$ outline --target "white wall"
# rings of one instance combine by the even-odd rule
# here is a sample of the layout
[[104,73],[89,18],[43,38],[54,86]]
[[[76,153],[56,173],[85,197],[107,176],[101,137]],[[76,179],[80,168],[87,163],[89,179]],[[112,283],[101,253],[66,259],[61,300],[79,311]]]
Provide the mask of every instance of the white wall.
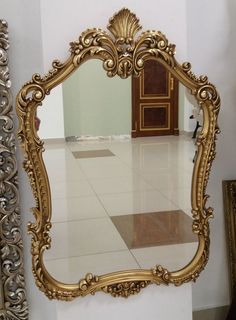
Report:
[[236,164],[235,166],[236,152],[235,142],[236,134],[236,62],[235,56],[236,48],[235,40],[236,36],[236,2],[233,0],[197,0],[187,0],[188,47],[188,57],[194,67],[194,71],[198,74],[207,74],[209,78],[217,87],[221,96],[222,105],[219,120],[219,124],[222,131],[218,138],[216,160],[213,167],[209,185],[207,190],[211,197],[209,203],[215,210],[215,217],[211,224],[211,246],[210,259],[206,269],[193,287],[193,303],[195,309],[229,304],[228,279],[227,260],[225,236],[225,229],[222,196],[222,179],[236,179]]
[[[9,27],[9,38],[10,42],[9,57],[10,76],[12,81],[12,91],[14,99],[17,93],[23,84],[31,78],[32,74],[37,72],[42,73],[42,54],[39,0],[32,1],[30,0],[0,0],[1,14],[1,18],[7,20]],[[34,320],[49,319],[55,319],[56,315],[56,310],[53,302],[49,304],[47,299],[39,291],[35,286],[31,270],[30,247],[30,238],[27,234],[26,227],[28,221],[33,218],[28,209],[34,205],[33,198],[26,174],[22,171],[22,159],[18,148],[17,150],[19,173],[20,200],[22,223],[22,229],[24,249],[25,276],[27,288],[27,295],[30,312],[30,319]]]
[[68,57],[69,43],[77,39],[82,32],[91,27],[99,27],[105,30],[108,23],[108,19],[117,11],[124,7],[128,7],[131,11],[135,12],[143,27],[143,31],[149,29],[158,29],[168,36],[169,41],[177,45],[177,58],[186,59],[187,46],[186,41],[186,11],[185,0],[181,0],[177,1],[173,0],[150,0],[145,3],[141,0],[115,0],[111,1],[107,0],[98,1],[94,0],[87,0],[82,3],[76,0],[64,1],[53,0],[49,1],[45,0],[41,0],[42,24],[42,32],[44,65],[45,73],[49,68],[54,59],[64,60]]
[[102,293],[98,293],[93,297],[86,297],[82,299],[78,299],[70,303],[60,302],[57,303],[57,320],[63,320],[67,319],[72,320],[79,318],[89,320],[106,320],[110,319],[115,320],[125,319],[138,320],[174,320],[192,320],[192,312],[191,307],[192,303],[191,298],[191,285],[185,285],[181,287],[170,287],[153,285],[141,291],[138,295],[127,298],[129,299],[111,297]]

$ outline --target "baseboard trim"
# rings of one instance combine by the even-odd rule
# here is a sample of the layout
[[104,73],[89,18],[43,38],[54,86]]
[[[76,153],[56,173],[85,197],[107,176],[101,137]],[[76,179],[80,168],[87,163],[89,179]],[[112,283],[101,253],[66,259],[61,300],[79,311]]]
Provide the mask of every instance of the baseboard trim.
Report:
[[229,306],[222,306],[220,307],[212,308],[195,311],[193,313],[193,320],[225,320],[229,310]]
[[131,139],[131,135],[127,134],[119,134],[121,135],[117,135],[101,136],[92,136],[88,135],[78,136],[70,136],[65,138],[66,142],[70,142],[87,141],[102,141],[119,140],[129,140]]
[[179,135],[184,135],[188,137],[191,137],[192,139],[193,133],[192,131],[184,131],[180,130],[179,133]]
[[48,139],[43,139],[44,143],[46,144],[50,144],[61,143],[65,142],[65,138],[46,138]]

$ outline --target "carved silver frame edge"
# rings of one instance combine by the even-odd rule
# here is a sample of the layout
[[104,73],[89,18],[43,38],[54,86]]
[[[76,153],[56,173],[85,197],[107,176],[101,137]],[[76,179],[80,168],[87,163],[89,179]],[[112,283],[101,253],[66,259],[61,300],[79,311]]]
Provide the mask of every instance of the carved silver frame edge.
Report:
[[24,277],[23,258],[23,245],[21,232],[20,228],[21,222],[19,203],[18,176],[15,149],[16,149],[13,119],[13,102],[12,95],[10,90],[11,86],[11,82],[9,78],[8,55],[7,51],[9,47],[8,32],[8,26],[6,20],[0,20],[0,320],[24,320],[28,319],[28,306],[26,298],[26,294]]

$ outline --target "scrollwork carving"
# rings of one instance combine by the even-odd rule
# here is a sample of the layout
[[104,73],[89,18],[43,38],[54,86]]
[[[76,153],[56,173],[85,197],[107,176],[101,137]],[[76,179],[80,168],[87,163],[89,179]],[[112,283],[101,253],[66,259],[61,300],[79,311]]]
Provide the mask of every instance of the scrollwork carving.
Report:
[[127,298],[131,295],[133,295],[139,293],[141,289],[145,288],[145,287],[151,283],[150,281],[131,281],[129,282],[119,283],[112,285],[107,286],[101,289],[105,292],[110,294],[114,297],[122,297]]
[[[209,219],[213,213],[212,208],[206,208],[206,202],[208,197],[205,193],[212,162],[215,156],[215,140],[219,130],[217,123],[217,116],[219,111],[220,99],[215,87],[209,82],[206,76],[197,77],[191,70],[191,64],[186,62],[181,65],[175,60],[175,45],[169,43],[165,36],[159,31],[144,31],[136,40],[135,35],[141,28],[138,19],[127,9],[123,9],[110,20],[109,29],[112,34],[97,28],[89,29],[82,33],[78,40],[70,44],[70,57],[63,63],[57,61],[53,63],[53,68],[46,76],[35,75],[30,82],[26,83],[20,91],[17,98],[17,110],[20,122],[19,136],[26,155],[24,165],[30,179],[37,206],[33,210],[35,217],[35,222],[29,225],[29,230],[32,235],[32,266],[36,284],[48,297],[63,300],[71,300],[77,296],[83,296],[87,294],[93,294],[99,290],[109,293],[113,296],[127,297],[138,292],[149,284],[172,284],[177,285],[196,280],[208,261],[210,240],[209,233]],[[72,285],[62,283],[52,278],[45,268],[43,261],[43,252],[50,247],[51,209],[51,198],[49,182],[42,158],[43,144],[37,135],[34,128],[34,119],[36,110],[43,100],[46,94],[72,74],[81,64],[92,58],[100,59],[109,78],[117,75],[122,78],[126,78],[132,75],[139,75],[142,70],[147,59],[156,59],[162,64],[180,81],[186,86],[195,97],[204,115],[204,125],[196,140],[197,154],[193,175],[191,195],[193,222],[193,232],[198,235],[199,243],[197,251],[195,255],[188,265],[177,271],[170,271],[159,265],[150,270],[129,270],[95,277],[89,274],[77,283]]]
[[2,286],[2,295],[0,295],[1,303],[3,307],[0,311],[0,318],[5,319],[28,320],[28,308],[26,298],[23,267],[23,246],[20,225],[20,217],[17,166],[15,152],[15,144],[14,129],[12,115],[13,106],[12,102],[12,98],[10,90],[11,84],[9,77],[8,58],[7,51],[9,47],[7,24],[4,20],[0,20],[0,168],[0,259],[0,286]]

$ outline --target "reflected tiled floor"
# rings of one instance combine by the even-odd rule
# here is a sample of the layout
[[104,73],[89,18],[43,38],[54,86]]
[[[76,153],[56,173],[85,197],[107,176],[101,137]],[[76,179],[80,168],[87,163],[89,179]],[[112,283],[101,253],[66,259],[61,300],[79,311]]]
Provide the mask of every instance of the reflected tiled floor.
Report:
[[74,283],[80,279],[83,278],[86,273],[90,272],[96,275],[100,275],[112,272],[131,269],[136,269],[140,268],[139,264],[138,264],[129,250],[123,250],[121,251],[107,252],[103,253],[86,255],[61,259],[57,259],[46,261],[46,265],[48,270],[56,279],[60,279],[60,281],[67,283]]
[[192,232],[192,219],[181,210],[172,211],[148,213],[140,214],[110,217],[129,249],[142,248],[154,246],[166,245],[193,242],[197,241],[197,237]]
[[108,149],[104,149],[102,150],[96,150],[80,151],[76,151],[72,152],[74,156],[76,159],[89,158],[106,157],[110,156],[114,156],[114,154]]
[[127,247],[114,225],[108,217],[104,218],[100,218],[66,222],[58,223],[54,223],[51,233],[52,239],[53,239],[51,249],[45,253],[45,259],[59,259],[68,257],[72,257],[107,252],[111,252],[123,250],[127,250]]
[[101,202],[106,210],[110,216],[123,215],[132,214],[136,214],[149,212],[162,211],[175,210],[179,208],[169,199],[161,194],[158,190],[143,190],[141,191],[137,191],[121,193],[99,195]]
[[52,248],[45,254],[46,264],[52,275],[64,282],[76,282],[88,272],[99,274],[134,268],[150,268],[159,263],[164,266],[175,270],[182,267],[192,259],[196,251],[197,245],[196,238],[192,233],[191,206],[190,201],[191,179],[195,147],[191,138],[184,136],[168,136],[118,140],[86,141],[49,144],[45,144],[44,160],[47,168],[51,187],[53,212],[52,213]]

